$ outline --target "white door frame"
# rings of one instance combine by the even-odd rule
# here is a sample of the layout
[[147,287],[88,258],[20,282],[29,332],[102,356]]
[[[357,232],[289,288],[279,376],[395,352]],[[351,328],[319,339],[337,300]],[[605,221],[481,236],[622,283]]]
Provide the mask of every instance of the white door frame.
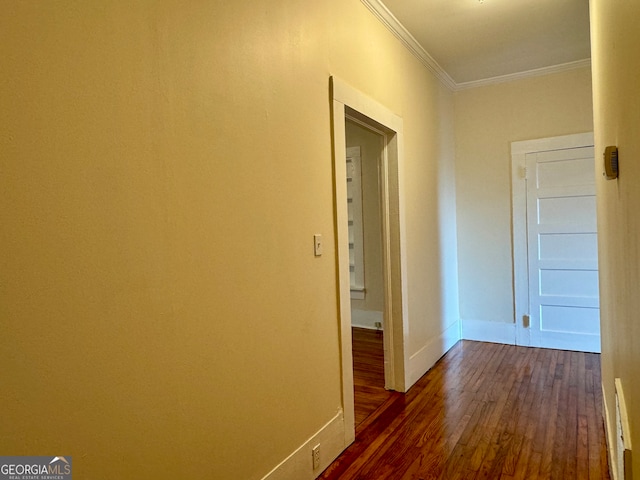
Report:
[[350,279],[349,270],[347,197],[346,186],[346,146],[345,119],[349,109],[363,116],[361,120],[384,133],[385,145],[382,156],[381,181],[382,185],[383,253],[385,304],[384,327],[385,353],[385,387],[403,393],[410,384],[407,376],[408,368],[408,329],[406,283],[406,230],[404,222],[403,183],[402,165],[404,160],[403,123],[402,119],[382,105],[335,77],[331,77],[334,187],[336,224],[336,241],[341,354],[342,400],[345,423],[345,445],[351,444],[355,439],[354,392],[351,321]]
[[516,345],[528,346],[531,344],[530,331],[525,321],[529,314],[529,286],[527,241],[527,202],[526,179],[526,155],[531,153],[580,147],[594,146],[594,136],[592,132],[515,142],[511,142],[512,200],[512,241],[514,272],[514,309],[516,329]]

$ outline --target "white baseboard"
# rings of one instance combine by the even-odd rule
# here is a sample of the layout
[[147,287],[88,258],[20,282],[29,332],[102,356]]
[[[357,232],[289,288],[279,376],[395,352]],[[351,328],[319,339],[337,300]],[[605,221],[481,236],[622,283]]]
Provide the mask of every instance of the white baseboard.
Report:
[[351,314],[351,323],[353,327],[356,327],[370,329],[376,329],[376,321],[383,325],[383,312],[375,311],[368,311],[364,310],[352,309]]
[[461,321],[461,338],[465,340],[471,340],[488,342],[512,345],[516,345],[516,325],[513,323],[495,322],[483,320],[473,320],[465,319]]
[[[630,480],[633,478],[632,467],[632,442],[626,398],[623,387],[623,382],[621,378],[614,378],[615,390],[615,414],[616,422],[614,439],[616,443],[614,463],[611,460],[612,455],[610,454],[610,465],[614,466],[616,480]],[[609,425],[611,433],[614,429]]]
[[460,340],[460,323],[457,321],[445,329],[446,330],[430,341],[409,359],[408,380],[407,389],[420,379],[434,364]]
[[604,417],[605,438],[607,443],[607,447],[608,461],[611,479],[615,480],[619,479],[617,468],[617,457],[613,455],[615,453],[612,449],[612,445],[617,445],[616,434],[616,426],[609,423],[610,416],[604,384],[602,386]]
[[[330,421],[270,472],[261,480],[312,480],[319,476],[339,455],[346,448],[345,441],[345,429],[343,413],[341,409]],[[320,445],[320,464],[317,469],[313,469],[312,450],[316,445]]]

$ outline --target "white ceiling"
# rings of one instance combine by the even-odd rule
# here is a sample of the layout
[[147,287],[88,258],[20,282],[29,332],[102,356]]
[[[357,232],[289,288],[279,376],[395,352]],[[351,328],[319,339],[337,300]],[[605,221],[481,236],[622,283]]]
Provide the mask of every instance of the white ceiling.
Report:
[[379,8],[388,10],[399,22],[411,35],[435,62],[452,79],[456,86],[528,72],[588,64],[590,55],[589,18],[589,0],[369,0],[364,3],[380,3]]

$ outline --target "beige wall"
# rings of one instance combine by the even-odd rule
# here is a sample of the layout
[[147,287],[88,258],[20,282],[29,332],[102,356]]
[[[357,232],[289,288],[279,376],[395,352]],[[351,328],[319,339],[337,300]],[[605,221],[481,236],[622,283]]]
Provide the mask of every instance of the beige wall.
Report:
[[[183,478],[260,479],[336,415],[341,403],[328,76],[336,75],[404,118],[405,125],[409,347],[412,356],[457,320],[452,97],[358,0],[237,2],[109,1],[66,0],[55,2],[3,2],[0,23],[0,132],[0,319],[0,361],[2,376],[0,451],[4,454],[72,454],[78,478],[106,479]],[[322,258],[313,257],[312,234],[321,232],[326,240]]]
[[459,285],[460,291],[460,319],[510,323],[514,322],[511,223],[511,142],[592,131],[591,75],[589,67],[561,73],[461,91],[455,94],[456,181],[457,191]]
[[365,275],[365,298],[361,300],[357,299],[351,299],[352,308],[360,310],[382,312],[384,307],[384,297],[382,251],[382,230],[378,165],[382,151],[382,137],[378,134],[352,122],[346,121],[346,141],[347,147],[361,146],[362,205]]
[[637,82],[640,77],[640,57],[637,52],[640,41],[640,3],[636,1],[612,2],[605,0],[592,0],[590,4],[592,41],[596,158],[600,160],[606,146],[617,145],[619,149],[620,175],[618,180],[606,180],[602,175],[603,167],[601,162],[596,163],[598,210],[602,344],[602,367],[605,402],[609,411],[607,421],[610,431],[615,432],[615,399],[614,378],[621,378],[629,415],[632,445],[636,448],[633,454],[633,478],[640,478],[640,456],[637,451],[640,444],[640,354],[640,324],[638,317],[640,298],[637,291],[640,284],[640,252],[638,247],[640,235],[640,95]]

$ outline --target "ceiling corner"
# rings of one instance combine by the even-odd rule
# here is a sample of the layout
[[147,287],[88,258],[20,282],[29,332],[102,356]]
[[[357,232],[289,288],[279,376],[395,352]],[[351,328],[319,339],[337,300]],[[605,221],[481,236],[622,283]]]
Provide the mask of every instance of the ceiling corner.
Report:
[[364,5],[396,36],[412,54],[418,58],[424,66],[428,68],[447,88],[453,91],[458,90],[458,85],[450,76],[424,48],[420,44],[414,37],[400,22],[380,0],[361,0]]

